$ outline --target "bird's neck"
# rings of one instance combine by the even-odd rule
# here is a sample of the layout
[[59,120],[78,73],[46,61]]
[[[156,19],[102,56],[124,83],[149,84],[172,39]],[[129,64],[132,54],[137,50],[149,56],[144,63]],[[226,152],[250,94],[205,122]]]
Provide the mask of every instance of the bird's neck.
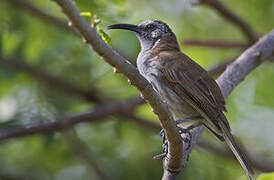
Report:
[[160,52],[167,51],[180,51],[180,49],[176,38],[174,34],[166,34],[166,35],[162,37],[162,38],[157,41],[151,49],[151,53],[156,55],[160,53]]
[[142,75],[146,77],[148,74],[155,73],[154,71],[158,69],[157,66],[155,69],[155,67],[157,64],[153,62],[156,62],[154,61],[160,58],[153,58],[159,55],[160,53],[165,52],[176,52],[176,54],[179,50],[179,46],[176,38],[174,34],[168,34],[166,35],[157,41],[149,48],[145,49],[143,45],[142,48],[142,49],[138,56],[137,61],[137,66],[139,71]]
[[154,42],[149,42],[143,41],[143,40],[139,38],[141,43],[141,54],[152,54],[150,53],[157,54],[158,52],[167,51],[180,51],[178,43],[176,37],[173,33],[167,33],[169,34],[165,34],[162,38],[157,40]]

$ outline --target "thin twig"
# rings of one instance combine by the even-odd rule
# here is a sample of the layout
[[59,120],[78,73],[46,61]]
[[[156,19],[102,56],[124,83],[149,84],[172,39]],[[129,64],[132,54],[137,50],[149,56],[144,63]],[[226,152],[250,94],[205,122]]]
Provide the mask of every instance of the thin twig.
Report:
[[243,42],[234,41],[222,40],[207,40],[203,41],[199,40],[183,40],[182,45],[185,46],[197,46],[201,47],[218,48],[226,49],[235,48],[242,48],[244,49],[248,47],[248,44]]
[[239,28],[246,37],[249,42],[249,44],[252,44],[257,41],[258,37],[257,33],[253,30],[249,24],[245,21],[230,10],[218,0],[200,0],[200,4],[202,4],[206,5],[210,7],[219,13],[219,15],[226,19],[226,20],[230,22]]

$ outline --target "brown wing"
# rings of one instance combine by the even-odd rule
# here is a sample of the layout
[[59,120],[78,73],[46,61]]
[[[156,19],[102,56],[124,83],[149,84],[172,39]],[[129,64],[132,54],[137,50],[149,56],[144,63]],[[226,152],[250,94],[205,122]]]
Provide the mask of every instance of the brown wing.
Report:
[[[172,86],[177,94],[185,100],[199,112],[208,122],[210,126],[214,129],[218,128],[218,123],[214,122],[219,119],[218,116],[223,116],[223,111],[226,111],[224,98],[219,87],[213,78],[200,66],[188,57],[181,53],[176,54],[176,56],[167,54],[161,55],[161,58],[166,59],[163,62],[163,73],[168,81],[173,84]],[[224,121],[228,128],[229,126],[228,121]]]
[[254,173],[252,167],[249,162],[241,151],[239,147],[235,141],[230,131],[229,125],[227,120],[223,113],[226,109],[225,108],[225,101],[220,89],[214,79],[212,79],[206,71],[201,67],[185,55],[180,53],[173,55],[171,53],[167,53],[160,56],[159,55],[163,68],[162,70],[164,75],[169,82],[168,85],[177,93],[179,97],[183,98],[198,112],[203,116],[205,120],[204,124],[216,135],[222,137],[226,142],[238,160],[245,171],[250,180]]

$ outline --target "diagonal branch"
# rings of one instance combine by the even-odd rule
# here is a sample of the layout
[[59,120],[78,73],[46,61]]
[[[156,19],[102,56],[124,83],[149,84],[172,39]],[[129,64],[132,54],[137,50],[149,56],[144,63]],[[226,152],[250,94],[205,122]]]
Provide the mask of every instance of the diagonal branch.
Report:
[[[24,10],[25,10],[40,18],[41,19],[46,21],[58,27],[71,32],[76,32],[74,29],[67,25],[69,23],[64,20],[59,19],[49,14],[41,9],[40,9],[29,2],[25,0],[10,0],[6,2],[8,2],[20,7]],[[219,40],[215,42],[216,41],[207,41],[203,42],[204,41],[189,40],[191,41],[186,40],[183,42],[187,45],[200,45],[204,44],[205,45],[209,42],[208,45],[212,47],[215,46],[231,47],[232,49],[232,46],[246,48],[247,44],[242,43],[238,42],[228,41],[229,42],[223,41],[219,42]],[[231,62],[229,61],[222,63],[215,66],[209,69],[209,73],[213,76],[216,76],[223,72],[228,64]],[[24,71],[27,73],[32,73],[30,72]],[[78,31],[76,35],[79,35]],[[60,23],[55,23],[57,22],[62,22]]]
[[227,97],[232,91],[248,74],[262,63],[267,60],[273,58],[274,54],[274,30],[271,31],[271,32],[259,39],[259,41],[245,51],[232,63],[227,67],[225,71],[217,80],[217,82],[221,89],[224,96],[225,97]]
[[136,86],[143,96],[148,102],[152,107],[154,111],[158,116],[162,126],[166,132],[167,138],[169,142],[169,152],[167,156],[164,160],[164,168],[165,172],[169,172],[172,174],[176,174],[181,171],[182,151],[182,142],[175,123],[166,107],[165,103],[161,101],[160,97],[157,94],[154,90],[151,85],[144,77],[140,75],[137,69],[125,59],[121,56],[105,43],[97,33],[95,29],[90,26],[80,15],[78,10],[73,3],[69,0],[53,0],[58,3],[62,10],[68,17],[73,25],[82,35],[88,44],[92,46],[95,51],[108,63],[119,70],[122,73],[129,79],[132,85]]
[[[274,57],[274,30],[271,31],[271,32],[264,36],[257,42],[252,46],[249,48],[244,52],[232,63],[227,67],[225,71],[217,80],[217,82],[220,87],[225,98],[229,97],[228,96],[232,91],[248,74],[262,63],[267,60]],[[191,132],[193,135],[201,135],[203,131],[203,128],[199,129],[195,129]],[[196,140],[192,140],[191,144],[196,144],[197,142],[197,138]],[[189,154],[191,150],[187,153]]]
[[[140,90],[144,97],[150,104],[153,108],[155,113],[157,114],[166,133],[169,143],[169,153],[164,161],[164,172],[163,179],[175,179],[176,175],[181,169],[181,165],[182,142],[178,133],[174,122],[170,116],[165,105],[157,95],[150,85],[138,72],[134,66],[133,66],[116,52],[104,43],[96,32],[80,15],[74,4],[68,0],[54,0],[59,4],[63,11],[71,21],[73,26],[83,35],[87,43],[92,46],[95,51],[108,63],[116,68],[130,79],[131,83],[137,87]],[[264,60],[271,57],[273,55],[274,41],[274,31],[270,33],[240,56],[230,67],[237,69],[236,76],[232,68],[228,68],[222,76],[217,81],[222,90],[225,97],[227,97],[232,90],[251,70],[255,68]],[[191,144],[195,144],[199,138],[204,128],[200,128],[196,128],[191,132],[193,136]],[[249,52],[253,52],[255,50],[255,56],[258,62],[254,63],[254,59]],[[245,56],[250,57],[253,64],[251,64],[245,61]],[[243,71],[238,67],[244,66],[248,66],[248,71]],[[230,75],[233,79],[227,79],[226,75]],[[262,48],[259,54],[257,53],[258,48]],[[183,151],[188,155],[191,151]],[[236,84],[231,85],[231,81]],[[234,73],[232,77],[230,72]],[[226,90],[226,88],[231,90]]]
[[[8,2],[20,7],[25,10],[40,18],[41,19],[46,21],[62,29],[67,30],[70,32],[76,32],[74,29],[67,25],[69,23],[64,20],[59,19],[38,8],[29,2],[25,0],[10,0],[6,2]],[[217,64],[217,65],[209,69],[209,71],[212,76],[216,76],[223,72],[225,69],[227,64],[225,63],[220,63],[222,64]],[[24,68],[24,72],[29,74],[35,77],[33,73],[31,71],[27,71],[28,68]],[[9,63],[9,66],[13,68],[17,68],[17,64],[15,62],[13,63]],[[233,41],[231,45],[241,46],[241,44],[244,45],[244,43],[237,43],[239,42],[233,43]],[[194,43],[194,41],[190,42],[188,42],[184,41],[184,42],[189,43]],[[31,65],[23,64],[26,66],[30,66]],[[78,31],[76,34],[79,35]],[[55,23],[57,22],[62,22],[60,23]],[[28,67],[31,69],[32,69],[32,67]],[[245,46],[246,48],[246,43]]]
[[251,27],[248,23],[231,11],[224,5],[218,0],[200,0],[200,4],[202,4],[206,5],[210,7],[219,13],[222,17],[236,26],[239,27],[239,28],[246,37],[248,40],[250,44],[252,44],[257,41],[258,37],[257,34]]
[[[100,54],[105,57],[105,58],[109,56],[105,56],[105,53],[101,51],[99,51],[99,54]],[[95,36],[92,36],[95,37],[95,39],[93,43],[93,45],[95,42],[98,42],[98,37]],[[102,45],[102,43],[101,44],[99,43],[99,45],[97,46],[97,48],[94,49],[97,50],[98,47],[100,47]],[[66,10],[70,11],[70,9],[71,7],[65,7],[65,8],[70,8]],[[199,132],[201,132],[201,131],[198,131],[197,133],[194,134],[199,134]],[[86,34],[82,32],[82,34],[84,34],[86,38]],[[87,26],[81,27],[85,29],[85,27],[87,27]],[[104,47],[105,45],[103,45],[102,49],[104,49]],[[123,63],[125,63],[125,61],[122,61]],[[78,29],[80,28],[77,25]],[[67,1],[63,1],[63,2],[67,2]],[[66,12],[66,13],[69,13],[69,12]],[[91,32],[91,33],[94,33],[94,32]],[[88,38],[87,40],[89,40]],[[193,142],[194,144],[195,142]],[[77,19],[77,16],[76,19]],[[134,82],[134,81],[131,81]],[[119,66],[120,67],[120,65]],[[246,76],[244,75],[244,76]],[[68,2],[69,2],[69,1]],[[66,4],[65,4],[66,5]],[[77,24],[77,23],[76,23]],[[88,33],[89,33],[89,32]],[[100,42],[100,41],[99,41]],[[114,53],[115,54],[115,53]],[[115,58],[114,59],[115,59]],[[119,59],[119,58],[118,58]],[[123,60],[123,59],[122,59]],[[112,63],[111,63],[112,64]],[[115,64],[115,63],[114,63]],[[254,67],[255,68],[255,67]],[[188,152],[189,153],[189,152]],[[165,172],[166,172],[166,171]]]

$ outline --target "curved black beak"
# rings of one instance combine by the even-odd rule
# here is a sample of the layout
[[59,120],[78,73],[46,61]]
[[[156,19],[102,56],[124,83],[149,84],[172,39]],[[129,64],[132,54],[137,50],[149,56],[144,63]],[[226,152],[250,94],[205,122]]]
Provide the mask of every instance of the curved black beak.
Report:
[[106,28],[111,29],[123,29],[133,31],[137,33],[140,33],[141,32],[141,28],[136,25],[128,24],[113,24],[115,25],[111,25]]

